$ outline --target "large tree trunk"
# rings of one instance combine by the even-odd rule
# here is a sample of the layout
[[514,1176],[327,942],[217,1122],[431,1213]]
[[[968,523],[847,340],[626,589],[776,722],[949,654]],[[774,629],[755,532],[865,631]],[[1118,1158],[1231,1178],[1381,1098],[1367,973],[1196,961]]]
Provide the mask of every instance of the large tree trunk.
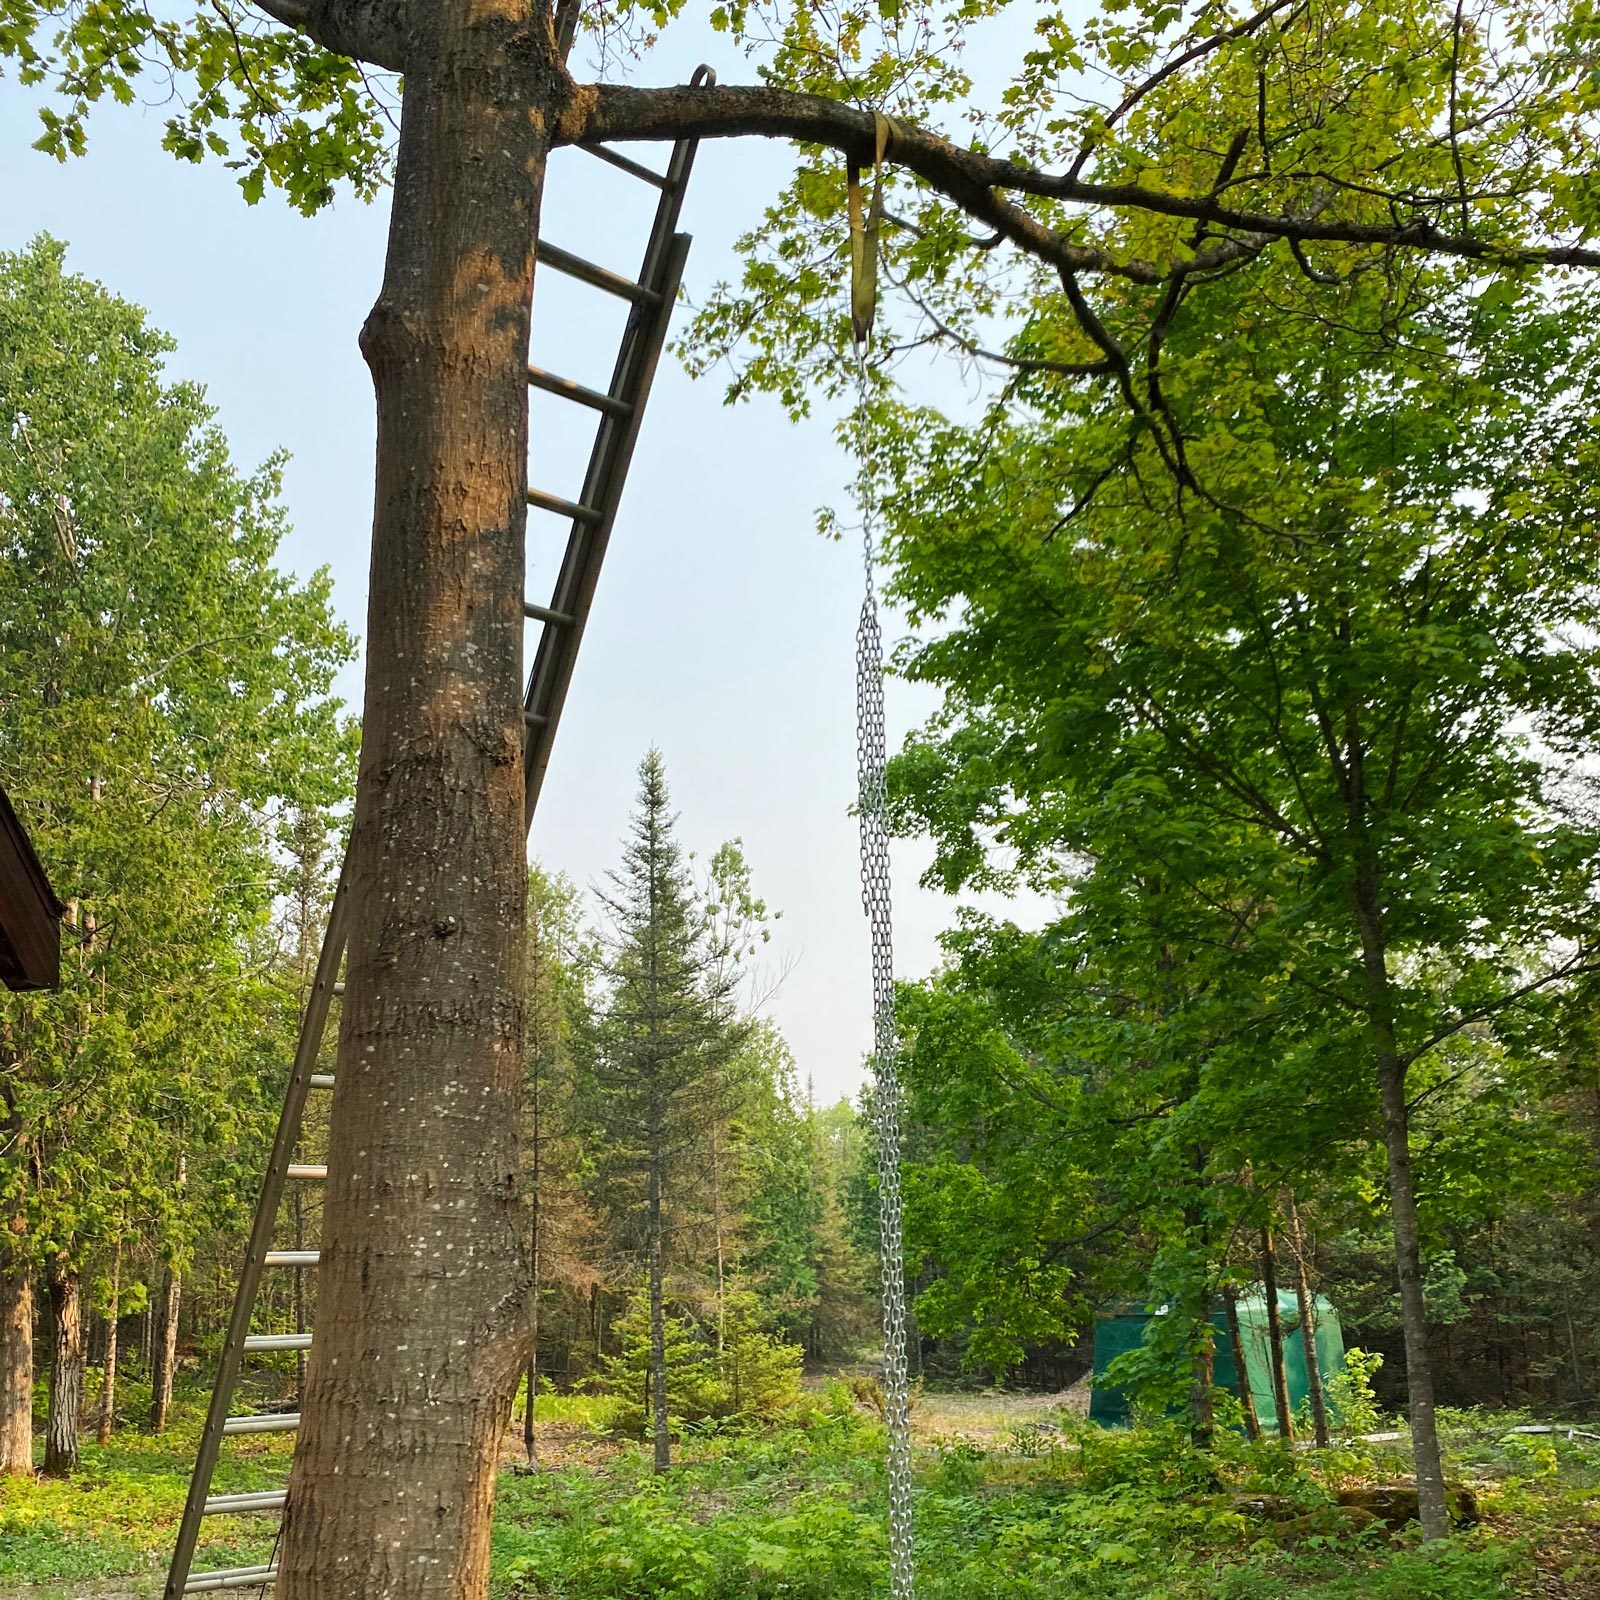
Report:
[[42,1472],[47,1476],[67,1477],[77,1468],[79,1457],[78,1433],[81,1421],[84,1392],[84,1351],[79,1277],[75,1271],[59,1267],[52,1274],[49,1287],[53,1332],[53,1361]]
[[1242,1407],[1247,1436],[1251,1441],[1260,1440],[1261,1430],[1250,1380],[1247,1357],[1238,1311],[1237,1290],[1230,1282],[1223,1290],[1224,1305],[1230,1348],[1238,1380],[1238,1392]]
[[1289,1440],[1293,1438],[1293,1421],[1290,1408],[1282,1324],[1279,1309],[1275,1243],[1271,1226],[1264,1226],[1260,1235],[1263,1289],[1269,1331],[1269,1361],[1273,1386],[1277,1431],[1282,1439]]
[[114,1254],[110,1291],[110,1300],[107,1310],[102,1384],[97,1423],[97,1444],[104,1446],[110,1443],[115,1416],[120,1298],[121,1247],[119,1243]]
[[169,1265],[164,1272],[157,1322],[152,1341],[151,1400],[150,1427],[158,1435],[165,1430],[173,1393],[181,1303],[181,1281],[177,1272]]
[[1327,1448],[1330,1443],[1328,1416],[1321,1376],[1320,1359],[1316,1342],[1317,1320],[1315,1296],[1311,1288],[1304,1235],[1296,1202],[1291,1194],[1287,1203],[1295,1265],[1296,1289],[1303,1351],[1315,1441],[1318,1447]]
[[33,1291],[30,1274],[10,1250],[0,1251],[0,1476],[32,1473],[33,1341],[34,1328]]
[[662,1218],[662,1168],[661,1137],[658,1128],[653,1134],[649,1178],[649,1278],[651,1427],[653,1440],[653,1465],[656,1472],[665,1472],[670,1466],[670,1446],[665,1351]]
[[474,1600],[486,1593],[489,1523],[497,1459],[527,1343],[522,1212],[516,1195],[526,882],[521,661],[527,432],[526,364],[537,209],[550,130],[542,108],[561,102],[561,73],[547,16],[510,0],[442,0],[407,10],[406,84],[384,287],[362,335],[378,401],[377,475],[361,767],[348,867],[351,919],[313,1346],[283,1530],[278,1600]]

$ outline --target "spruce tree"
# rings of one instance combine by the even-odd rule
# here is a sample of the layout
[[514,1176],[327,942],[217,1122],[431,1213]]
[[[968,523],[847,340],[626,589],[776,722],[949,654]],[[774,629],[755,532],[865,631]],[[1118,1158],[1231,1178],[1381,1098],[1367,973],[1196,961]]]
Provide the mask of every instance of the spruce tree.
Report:
[[599,1032],[595,1071],[597,1120],[606,1133],[622,1206],[643,1224],[633,1233],[646,1264],[651,1354],[650,1424],[657,1472],[670,1466],[665,1335],[664,1262],[669,1218],[692,1175],[693,1155],[704,1150],[706,1120],[716,1112],[717,1084],[743,1033],[729,1002],[735,975],[717,956],[703,904],[697,897],[676,838],[664,768],[659,752],[652,749],[641,762],[639,795],[620,866],[611,876],[612,890],[603,897],[611,922],[606,967],[611,989]]

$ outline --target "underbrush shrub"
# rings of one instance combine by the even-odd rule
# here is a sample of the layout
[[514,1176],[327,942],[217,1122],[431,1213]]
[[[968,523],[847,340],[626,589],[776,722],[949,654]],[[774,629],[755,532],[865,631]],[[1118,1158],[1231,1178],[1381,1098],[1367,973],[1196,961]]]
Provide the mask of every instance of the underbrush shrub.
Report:
[[1381,1430],[1385,1420],[1379,1406],[1372,1380],[1383,1364],[1383,1355],[1353,1347],[1346,1350],[1342,1367],[1325,1378],[1324,1386],[1328,1409],[1338,1434],[1343,1439],[1355,1439]]
[[[725,1298],[722,1349],[717,1349],[711,1330],[687,1315],[675,1313],[665,1318],[665,1362],[669,1420],[676,1430],[698,1426],[702,1432],[714,1432],[717,1423],[744,1425],[795,1416],[801,1407],[803,1351],[769,1329],[755,1295],[736,1291]],[[626,1437],[643,1438],[648,1422],[651,1345],[648,1299],[641,1292],[615,1326],[621,1347],[606,1363],[603,1383],[616,1402],[611,1426]]]

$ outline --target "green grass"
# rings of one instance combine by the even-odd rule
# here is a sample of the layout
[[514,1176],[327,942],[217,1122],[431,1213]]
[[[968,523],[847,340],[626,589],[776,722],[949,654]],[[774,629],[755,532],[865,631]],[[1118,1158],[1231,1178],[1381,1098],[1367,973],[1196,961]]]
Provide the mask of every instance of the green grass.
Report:
[[[105,1448],[85,1441],[80,1471],[70,1480],[0,1480],[0,1588],[47,1581],[83,1581],[163,1572],[177,1528],[203,1417],[203,1398],[185,1394],[174,1405],[170,1430],[159,1439],[125,1424]],[[287,1476],[292,1443],[290,1437],[265,1435],[231,1444],[215,1480],[215,1493],[279,1487]],[[271,1527],[261,1518],[218,1518],[207,1525],[206,1565],[245,1564],[262,1559],[271,1546]],[[135,1390],[127,1396],[130,1414],[144,1414]]]
[[[1423,1550],[1410,1537],[1353,1531],[1331,1508],[1331,1490],[1368,1475],[1391,1476],[1393,1464],[1344,1451],[1315,1458],[1229,1439],[1213,1457],[1193,1452],[1175,1429],[1160,1427],[1113,1434],[1070,1423],[1054,1434],[1027,1427],[987,1448],[954,1438],[919,1457],[917,1512],[918,1593],[922,1600],[1297,1600],[1495,1600],[1546,1593],[1532,1555],[1557,1525],[1594,1526],[1600,1498],[1588,1481],[1600,1471],[1600,1455],[1564,1443],[1554,1471],[1536,1479],[1521,1477],[1515,1440],[1494,1459],[1507,1485],[1491,1502],[1493,1521]],[[504,1600],[807,1600],[885,1592],[884,1492],[877,1428],[838,1410],[803,1427],[686,1442],[673,1472],[657,1479],[642,1450],[629,1447],[603,1468],[550,1471],[502,1484],[494,1541],[494,1593]],[[1492,1420],[1455,1436],[1487,1458],[1506,1429]],[[1249,1513],[1250,1498],[1269,1495],[1299,1513],[1288,1527]]]
[[[1485,1526],[1431,1547],[1349,1531],[1327,1511],[1329,1488],[1365,1476],[1390,1474],[1398,1462],[1336,1452],[1316,1459],[1230,1440],[1213,1457],[1201,1457],[1165,1426],[1110,1435],[1069,1420],[1057,1428],[1020,1427],[979,1444],[955,1436],[919,1450],[917,1525],[920,1600],[1334,1600],[1498,1600],[1551,1593],[1600,1595],[1600,1586],[1550,1590],[1533,1567],[1539,1549],[1576,1572],[1600,1553],[1600,1449],[1581,1441],[1510,1436],[1508,1419],[1465,1414],[1450,1418],[1447,1439],[1454,1461],[1494,1476]],[[658,1479],[637,1445],[594,1442],[611,1409],[603,1397],[541,1397],[541,1419],[581,1463],[502,1477],[492,1546],[496,1600],[815,1600],[883,1593],[886,1572],[880,1430],[836,1393],[804,1420],[755,1433],[707,1432],[683,1440],[673,1472]],[[181,1508],[201,1414],[197,1398],[184,1396],[171,1432],[159,1442],[128,1428],[106,1449],[85,1445],[83,1473],[69,1483],[0,1483],[0,1593],[28,1584],[150,1583],[162,1572]],[[274,1487],[287,1476],[289,1439],[267,1436],[231,1446],[217,1490]],[[239,1518],[212,1523],[203,1565],[243,1564],[268,1554],[273,1520]],[[1249,1513],[1247,1495],[1286,1498],[1301,1514],[1290,1533]]]

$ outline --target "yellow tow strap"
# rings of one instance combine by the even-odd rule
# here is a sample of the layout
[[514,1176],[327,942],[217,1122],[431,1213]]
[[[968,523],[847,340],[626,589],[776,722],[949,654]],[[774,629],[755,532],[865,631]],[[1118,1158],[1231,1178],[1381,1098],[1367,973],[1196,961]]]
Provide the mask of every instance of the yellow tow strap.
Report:
[[894,126],[892,120],[880,112],[873,111],[875,141],[873,190],[870,206],[863,216],[861,167],[852,160],[847,165],[847,197],[851,250],[851,310],[853,339],[862,350],[869,344],[875,315],[877,270],[880,224],[883,211],[882,166]]

